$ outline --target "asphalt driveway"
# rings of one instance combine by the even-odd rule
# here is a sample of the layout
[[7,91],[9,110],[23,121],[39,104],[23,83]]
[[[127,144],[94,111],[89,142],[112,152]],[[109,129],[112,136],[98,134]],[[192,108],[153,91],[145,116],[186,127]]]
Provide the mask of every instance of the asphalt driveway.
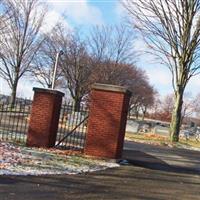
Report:
[[131,163],[140,166],[152,169],[164,170],[169,171],[185,172],[195,174],[200,174],[200,151],[189,150],[183,149],[173,148],[162,146],[157,146],[148,144],[144,144],[133,142],[127,142],[126,140],[124,148],[124,158],[128,159]]
[[135,143],[126,143],[123,157],[129,161],[129,165],[122,165],[121,167],[93,173],[77,175],[42,176],[38,177],[34,176],[0,176],[0,200],[20,200],[27,199],[31,200],[39,199],[43,200],[84,199],[90,200],[97,199],[105,199],[109,200],[114,199],[147,199],[151,200],[174,199],[188,200],[193,199],[200,199],[200,189],[199,152],[184,150],[171,149]]

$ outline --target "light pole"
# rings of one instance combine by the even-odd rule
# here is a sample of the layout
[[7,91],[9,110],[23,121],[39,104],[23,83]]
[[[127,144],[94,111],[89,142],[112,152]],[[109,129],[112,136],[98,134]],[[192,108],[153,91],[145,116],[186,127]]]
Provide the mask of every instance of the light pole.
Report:
[[55,87],[55,82],[56,76],[57,68],[59,57],[59,56],[64,54],[64,53],[61,49],[56,55],[56,59],[54,67],[53,75],[52,80],[52,87],[50,88],[54,89]]

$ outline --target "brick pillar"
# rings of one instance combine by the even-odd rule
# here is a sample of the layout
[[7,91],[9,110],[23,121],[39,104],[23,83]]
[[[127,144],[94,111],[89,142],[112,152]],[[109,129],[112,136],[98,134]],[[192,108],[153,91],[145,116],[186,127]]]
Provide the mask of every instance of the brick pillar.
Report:
[[28,131],[27,146],[36,147],[53,147],[55,144],[57,131],[58,127],[60,111],[62,102],[62,98],[64,94],[58,91],[46,89],[37,88],[33,88],[34,92],[34,98],[33,100],[31,113],[29,127]]
[[91,94],[91,100],[89,116],[88,123],[88,130],[86,140],[85,154],[93,156],[109,158],[117,159],[121,157],[122,153],[124,140],[126,123],[128,110],[128,107],[131,94],[126,88],[118,86],[101,84],[95,84],[92,89]]

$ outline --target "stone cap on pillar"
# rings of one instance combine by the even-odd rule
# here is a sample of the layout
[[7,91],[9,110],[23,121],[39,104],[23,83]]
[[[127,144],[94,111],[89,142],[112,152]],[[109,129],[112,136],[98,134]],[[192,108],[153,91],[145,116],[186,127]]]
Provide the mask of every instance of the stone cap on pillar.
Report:
[[93,83],[92,89],[98,90],[109,91],[114,92],[125,93],[131,96],[132,94],[132,92],[125,87],[116,85],[105,84],[95,83],[94,85]]
[[35,87],[33,89],[34,92],[41,93],[46,93],[55,95],[62,96],[63,98],[64,94],[64,93],[57,90],[47,89],[43,88],[39,88]]

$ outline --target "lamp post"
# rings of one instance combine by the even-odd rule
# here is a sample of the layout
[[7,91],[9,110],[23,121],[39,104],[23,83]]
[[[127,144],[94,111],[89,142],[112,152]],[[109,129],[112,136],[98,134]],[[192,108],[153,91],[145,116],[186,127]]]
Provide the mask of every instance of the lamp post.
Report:
[[52,87],[50,88],[54,89],[55,87],[55,82],[56,76],[57,68],[59,57],[59,56],[64,54],[64,53],[62,50],[60,51],[56,54],[56,59],[54,67],[53,75],[52,80]]

